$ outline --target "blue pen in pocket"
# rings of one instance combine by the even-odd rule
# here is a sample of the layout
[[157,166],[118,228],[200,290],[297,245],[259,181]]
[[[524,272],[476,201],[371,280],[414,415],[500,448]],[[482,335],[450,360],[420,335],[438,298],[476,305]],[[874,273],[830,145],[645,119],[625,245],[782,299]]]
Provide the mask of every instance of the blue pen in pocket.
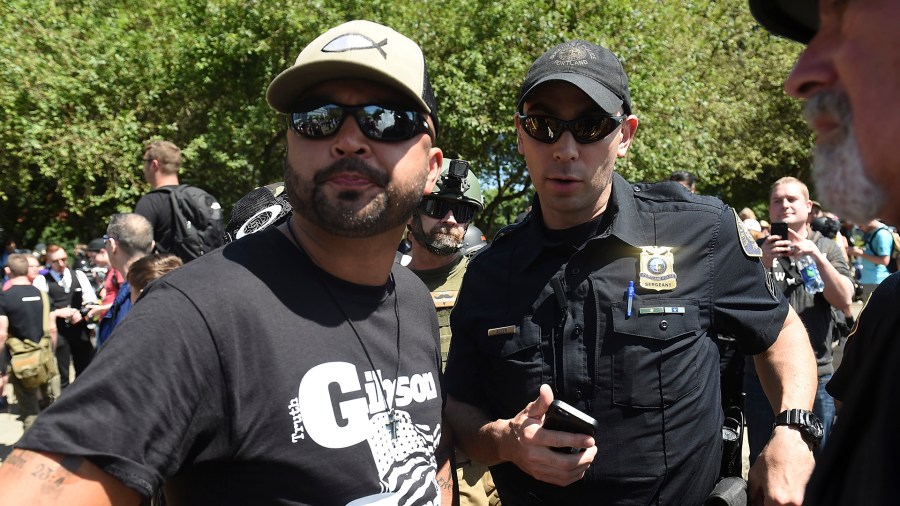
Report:
[[632,314],[634,295],[634,282],[629,280],[629,284],[627,290],[627,306],[626,317],[630,317]]

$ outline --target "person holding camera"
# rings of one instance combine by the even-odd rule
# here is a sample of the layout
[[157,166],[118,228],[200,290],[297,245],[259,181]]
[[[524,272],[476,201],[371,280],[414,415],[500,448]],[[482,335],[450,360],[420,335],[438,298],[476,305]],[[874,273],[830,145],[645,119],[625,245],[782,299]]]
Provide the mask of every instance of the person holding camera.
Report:
[[[814,206],[805,183],[793,177],[783,177],[772,185],[769,197],[769,217],[772,222],[772,234],[761,241],[762,260],[779,290],[785,295],[805,326],[816,358],[818,382],[813,411],[823,425],[822,446],[827,441],[835,415],[834,400],[824,389],[834,373],[832,343],[840,337],[834,335],[835,318],[849,308],[854,291],[850,269],[839,247],[833,240],[808,226],[808,216]],[[771,436],[776,414],[764,393],[757,373],[752,364],[746,364],[744,372],[744,390],[746,394],[746,417],[749,440],[749,458],[752,465]],[[811,258],[825,287],[820,291],[810,289],[801,267],[804,258]]]
[[57,244],[50,244],[47,248],[47,258],[51,270],[46,274],[37,276],[33,282],[34,286],[49,294],[51,308],[57,316],[56,323],[58,331],[58,340],[55,352],[61,377],[59,382],[64,390],[69,384],[69,376],[70,364],[74,364],[76,377],[82,374],[94,357],[94,347],[90,340],[90,334],[85,317],[89,309],[86,305],[95,304],[98,300],[92,284],[83,271],[70,268],[67,263],[68,257],[67,251]]
[[[811,412],[816,385],[815,360],[803,325],[784,297],[766,279],[758,247],[730,207],[713,197],[690,194],[677,183],[631,184],[614,171],[616,160],[626,156],[638,126],[624,68],[608,49],[576,39],[551,48],[532,65],[521,88],[515,119],[518,149],[523,155],[536,193],[530,215],[498,233],[490,247],[471,260],[451,320],[453,336],[445,374],[446,414],[463,451],[488,465],[504,504],[702,504],[711,493],[723,464],[723,417],[719,384],[719,351],[711,333],[734,335],[743,352],[752,354],[773,404],[786,417],[749,475],[753,497],[799,504],[814,462],[811,447],[816,441]],[[559,399],[579,411],[600,428],[594,435],[543,427],[553,401]],[[560,447],[582,449],[573,453],[557,451]]]

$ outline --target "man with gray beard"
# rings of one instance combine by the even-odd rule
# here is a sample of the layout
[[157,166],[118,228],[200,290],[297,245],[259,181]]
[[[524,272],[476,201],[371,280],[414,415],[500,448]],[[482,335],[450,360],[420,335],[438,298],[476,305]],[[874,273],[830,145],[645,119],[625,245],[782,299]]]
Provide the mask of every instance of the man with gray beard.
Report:
[[[804,115],[818,136],[813,154],[815,186],[826,207],[855,222],[866,223],[878,216],[890,224],[900,224],[900,152],[895,144],[900,137],[900,69],[900,0],[860,0],[852,2],[831,2],[811,0],[750,0],[751,11],[760,23],[774,33],[807,44],[784,86],[790,95],[806,100]],[[900,449],[900,435],[896,429],[900,408],[900,311],[900,277],[896,273],[884,280],[872,294],[847,342],[843,360],[828,385],[827,392],[843,403],[830,442],[824,449],[808,485],[805,504],[891,504],[897,502],[895,478],[900,473],[896,458]]]

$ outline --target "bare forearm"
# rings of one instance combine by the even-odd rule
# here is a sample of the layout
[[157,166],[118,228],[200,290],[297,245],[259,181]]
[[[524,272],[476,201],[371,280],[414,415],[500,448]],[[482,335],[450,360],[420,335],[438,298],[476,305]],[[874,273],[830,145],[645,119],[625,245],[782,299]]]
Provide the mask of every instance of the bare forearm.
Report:
[[754,357],[755,366],[764,390],[773,408],[776,413],[790,408],[812,409],[817,383],[817,372],[815,358],[804,326],[794,310],[790,309],[784,325],[776,341],[768,350]]
[[437,465],[437,473],[436,480],[441,492],[441,502],[442,506],[453,506],[458,505],[456,490],[454,486],[454,481],[455,473],[453,467],[454,439],[452,429],[445,419],[442,423],[443,428],[439,444],[435,452],[435,457]]
[[449,395],[445,412],[446,416],[452,427],[457,446],[473,459],[488,465],[493,465],[506,461],[501,456],[499,441],[502,437],[495,425],[482,410],[474,406],[457,400]]
[[139,505],[141,499],[138,493],[95,466],[84,458],[42,453],[16,449],[9,456],[0,468],[0,504],[59,505]]
[[836,308],[842,310],[850,305],[852,301],[852,296],[854,291],[852,283],[849,278],[839,273],[832,263],[830,263],[824,254],[820,254],[817,260],[819,268],[825,287],[823,294],[827,301]]

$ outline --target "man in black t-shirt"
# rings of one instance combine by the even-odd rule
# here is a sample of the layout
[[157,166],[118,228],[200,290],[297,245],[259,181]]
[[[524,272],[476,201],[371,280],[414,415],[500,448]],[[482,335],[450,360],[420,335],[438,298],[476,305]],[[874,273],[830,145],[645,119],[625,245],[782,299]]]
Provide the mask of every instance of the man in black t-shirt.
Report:
[[[0,354],[5,355],[2,364],[7,362],[9,348],[7,344],[9,338],[15,338],[55,348],[57,336],[54,313],[50,312],[46,295],[32,285],[28,278],[28,261],[25,254],[12,254],[8,259],[11,286],[0,294]],[[37,387],[27,388],[10,370],[9,380],[13,387],[18,404],[20,416],[23,420],[23,426],[26,431],[31,427],[42,407],[40,400],[46,406],[52,403],[60,394],[60,377],[58,370],[54,369],[55,374],[51,375],[46,382]],[[46,332],[47,341],[42,342]],[[2,373],[7,374],[5,366]]]
[[144,179],[152,186],[152,191],[142,197],[137,203],[134,212],[147,218],[153,227],[155,241],[158,252],[171,252],[173,248],[174,228],[170,192],[165,190],[174,188],[179,185],[179,172],[183,161],[180,149],[172,142],[159,140],[148,143],[144,148],[142,158]]
[[[443,153],[433,145],[438,129],[437,108],[419,45],[388,27],[365,21],[350,21],[319,36],[270,85],[266,99],[275,110],[289,115],[291,126],[286,137],[285,186],[294,211],[288,223],[243,238],[187,264],[155,282],[117,328],[84,377],[42,415],[0,469],[0,504],[41,502],[138,504],[164,486],[167,504],[449,504],[453,492],[449,453],[452,444],[443,432],[438,322],[426,288],[409,270],[394,264],[394,253],[410,215],[438,177]],[[404,118],[390,133],[382,122],[361,128],[385,113]],[[308,128],[311,122],[320,120],[321,130]]]

